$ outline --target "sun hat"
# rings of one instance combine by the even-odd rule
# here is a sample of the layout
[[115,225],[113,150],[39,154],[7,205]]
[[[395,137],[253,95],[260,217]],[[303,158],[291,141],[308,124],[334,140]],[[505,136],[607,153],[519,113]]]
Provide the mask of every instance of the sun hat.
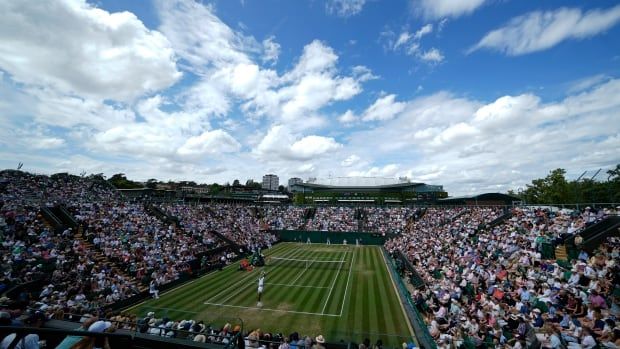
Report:
[[325,343],[325,340],[323,336],[321,335],[320,335],[315,338],[315,339],[317,343]]
[[101,333],[108,329],[110,326],[111,328],[112,323],[108,321],[99,320],[99,321],[94,322],[88,329],[89,332],[94,332]]

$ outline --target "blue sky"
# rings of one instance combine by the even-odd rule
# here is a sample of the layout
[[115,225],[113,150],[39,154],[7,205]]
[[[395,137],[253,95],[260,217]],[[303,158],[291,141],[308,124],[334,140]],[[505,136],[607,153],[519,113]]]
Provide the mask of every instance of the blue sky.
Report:
[[366,176],[397,177],[443,185],[451,195],[516,189],[558,167],[566,168],[570,177],[620,164],[620,39],[620,6],[615,2],[481,0],[333,1],[104,1],[60,0],[52,2],[12,1],[0,3],[0,117],[6,126],[0,132],[0,167],[13,169],[21,160],[26,170],[43,173],[62,171],[112,174],[122,172],[135,179],[185,179],[208,183],[261,178],[264,173],[277,173],[283,181],[290,177]]

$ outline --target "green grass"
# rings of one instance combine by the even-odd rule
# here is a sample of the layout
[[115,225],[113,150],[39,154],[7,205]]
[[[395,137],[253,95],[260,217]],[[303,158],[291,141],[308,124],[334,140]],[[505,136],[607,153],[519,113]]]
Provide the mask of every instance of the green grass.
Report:
[[[158,317],[167,316],[175,320],[194,319],[220,326],[227,322],[238,324],[242,318],[245,331],[256,328],[269,332],[281,332],[286,335],[294,331],[304,335],[316,336],[322,333],[329,342],[350,341],[360,342],[367,337],[374,341],[381,338],[387,346],[398,347],[404,341],[411,341],[413,336],[387,268],[381,249],[376,246],[311,245],[292,243],[282,243],[263,253],[270,257],[276,257],[320,261],[335,260],[344,262],[327,265],[316,262],[307,267],[302,263],[280,263],[257,268],[250,272],[238,270],[237,263],[165,293],[157,300],[148,300],[128,310],[142,317],[149,311],[154,311]],[[257,307],[257,281],[259,273],[263,270],[267,272],[265,288],[262,299],[262,307]]]

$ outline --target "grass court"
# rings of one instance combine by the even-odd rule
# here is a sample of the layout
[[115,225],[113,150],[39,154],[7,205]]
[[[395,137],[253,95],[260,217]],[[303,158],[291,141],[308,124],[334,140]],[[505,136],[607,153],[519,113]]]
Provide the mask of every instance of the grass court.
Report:
[[[282,332],[285,336],[296,330],[302,335],[316,336],[322,334],[328,342],[351,341],[360,342],[367,337],[373,342],[380,338],[389,347],[397,347],[404,341],[412,341],[413,334],[390,275],[381,248],[377,246],[331,245],[288,243],[281,243],[263,252],[267,257],[267,265],[250,271],[239,271],[236,263],[162,294],[158,300],[152,299],[131,308],[130,312],[143,316],[150,311],[155,311],[157,317],[167,316],[175,320],[188,319],[202,320],[219,328],[226,323],[237,324],[243,319],[244,331],[257,328],[267,332]],[[266,272],[265,285],[260,307],[257,303],[258,278],[262,270]]]

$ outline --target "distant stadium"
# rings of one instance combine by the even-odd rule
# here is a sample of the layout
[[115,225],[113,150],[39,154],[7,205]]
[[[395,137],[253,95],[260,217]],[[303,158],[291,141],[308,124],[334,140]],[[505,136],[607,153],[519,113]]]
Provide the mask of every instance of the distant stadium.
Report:
[[417,202],[431,203],[448,195],[441,185],[430,185],[423,183],[410,182],[407,178],[398,179],[381,177],[339,177],[316,180],[305,183],[298,183],[291,186],[290,190],[295,196],[296,203],[348,203],[389,204],[403,204]]

